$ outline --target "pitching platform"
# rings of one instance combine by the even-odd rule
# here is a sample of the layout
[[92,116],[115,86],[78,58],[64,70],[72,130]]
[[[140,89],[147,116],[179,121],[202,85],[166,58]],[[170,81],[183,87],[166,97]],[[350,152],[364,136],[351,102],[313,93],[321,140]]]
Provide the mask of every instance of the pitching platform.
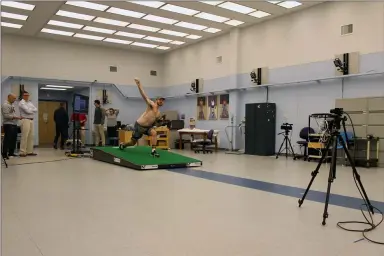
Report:
[[168,169],[174,168],[197,167],[202,166],[202,161],[181,155],[171,152],[163,150],[158,150],[160,157],[153,157],[150,155],[151,151],[151,147],[145,146],[138,146],[134,147],[129,147],[121,150],[117,147],[95,147],[91,148],[91,154],[92,158],[96,160],[129,168],[139,170]]

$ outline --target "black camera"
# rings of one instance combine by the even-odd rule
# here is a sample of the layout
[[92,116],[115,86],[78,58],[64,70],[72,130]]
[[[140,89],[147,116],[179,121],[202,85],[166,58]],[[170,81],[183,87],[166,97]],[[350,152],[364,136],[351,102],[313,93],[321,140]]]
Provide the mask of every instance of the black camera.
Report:
[[332,114],[339,115],[337,116],[342,116],[344,113],[343,108],[334,108],[336,109],[331,109],[330,112]]
[[293,128],[293,124],[285,123],[284,122],[281,126],[281,129],[284,130],[289,131],[287,130],[292,130]]

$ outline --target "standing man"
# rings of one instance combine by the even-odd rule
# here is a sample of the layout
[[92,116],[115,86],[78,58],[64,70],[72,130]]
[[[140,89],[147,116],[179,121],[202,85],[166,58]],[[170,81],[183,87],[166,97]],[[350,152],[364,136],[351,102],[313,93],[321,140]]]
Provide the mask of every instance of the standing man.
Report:
[[147,95],[146,95],[138,78],[135,78],[135,82],[137,86],[142,97],[146,103],[147,107],[144,113],[139,117],[135,123],[134,127],[134,131],[132,135],[131,141],[127,143],[120,143],[119,148],[122,150],[128,146],[132,146],[136,145],[137,141],[144,135],[150,136],[151,138],[152,149],[151,154],[152,156],[159,157],[159,155],[156,150],[157,142],[157,133],[153,126],[160,122],[164,119],[161,115],[159,109],[164,104],[165,98],[161,97],[157,97],[154,103]]
[[54,140],[54,148],[57,149],[58,138],[61,137],[60,145],[60,149],[64,149],[64,144],[68,137],[69,119],[68,114],[66,110],[66,104],[62,102],[61,101],[59,108],[55,110],[54,115],[54,119],[56,126],[56,134]]
[[4,136],[3,142],[2,155],[4,159],[9,159],[9,157],[13,157],[16,145],[18,129],[17,128],[17,124],[21,117],[16,116],[15,109],[13,105],[17,97],[13,94],[9,94],[6,101],[3,104],[1,109],[3,118]]
[[21,132],[20,153],[20,157],[31,156],[35,156],[38,154],[33,153],[34,139],[34,115],[38,110],[29,99],[29,94],[26,90],[23,93],[23,99],[19,102],[19,106],[21,119]]
[[94,103],[95,107],[94,118],[94,123],[95,141],[95,145],[98,146],[100,142],[100,138],[101,140],[102,146],[105,146],[105,134],[104,130],[105,114],[105,110],[102,108],[99,100],[95,100]]
[[[107,126],[107,134],[109,139],[111,140],[111,138],[116,137],[118,137],[117,130],[117,117],[119,113],[119,109],[108,108],[110,109],[106,110]],[[110,145],[114,145],[113,144],[110,140]]]

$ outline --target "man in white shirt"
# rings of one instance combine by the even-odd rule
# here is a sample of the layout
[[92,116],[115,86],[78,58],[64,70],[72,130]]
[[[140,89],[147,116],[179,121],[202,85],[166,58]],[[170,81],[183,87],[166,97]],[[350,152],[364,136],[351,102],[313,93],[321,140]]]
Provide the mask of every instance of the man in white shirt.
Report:
[[29,93],[25,91],[23,93],[23,99],[20,101],[19,106],[21,120],[20,124],[21,128],[21,132],[20,153],[20,157],[30,156],[34,156],[38,154],[33,153],[34,139],[34,125],[33,118],[34,120],[34,115],[38,110],[29,99]]

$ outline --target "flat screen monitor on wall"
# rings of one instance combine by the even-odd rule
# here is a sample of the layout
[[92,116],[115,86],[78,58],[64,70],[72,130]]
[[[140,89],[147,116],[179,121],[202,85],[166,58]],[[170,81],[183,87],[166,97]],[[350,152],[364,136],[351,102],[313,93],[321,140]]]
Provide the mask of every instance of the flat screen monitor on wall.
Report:
[[78,94],[74,94],[73,99],[73,112],[75,113],[79,113],[88,114],[89,108],[89,97],[82,95]]

